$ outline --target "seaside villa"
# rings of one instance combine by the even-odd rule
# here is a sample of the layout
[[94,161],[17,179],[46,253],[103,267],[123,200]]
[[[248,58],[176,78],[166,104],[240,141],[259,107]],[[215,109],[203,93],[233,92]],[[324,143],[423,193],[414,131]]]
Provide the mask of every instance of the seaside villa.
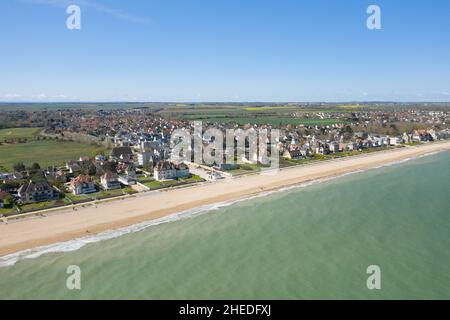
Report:
[[159,163],[154,169],[154,176],[155,180],[160,181],[181,178],[189,178],[191,175],[188,168],[186,164],[182,163],[177,165],[171,162],[164,161]]
[[116,173],[108,172],[101,176],[101,184],[104,190],[109,190],[120,189],[121,187],[118,176]]
[[42,202],[55,199],[57,192],[53,188],[46,180],[38,181],[34,181],[30,180],[30,181],[22,185],[18,190],[18,195],[21,202],[25,204],[30,203]]

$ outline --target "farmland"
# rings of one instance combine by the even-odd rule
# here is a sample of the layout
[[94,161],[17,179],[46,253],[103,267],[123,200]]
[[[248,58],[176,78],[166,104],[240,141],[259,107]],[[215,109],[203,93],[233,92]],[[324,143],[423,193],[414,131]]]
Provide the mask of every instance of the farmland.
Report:
[[[195,121],[201,121],[211,123],[226,123],[242,125],[250,124],[279,126],[290,125],[329,125],[343,123],[347,123],[348,119],[341,113],[347,113],[346,108],[340,108],[334,107],[329,110],[302,107],[298,105],[264,105],[258,106],[250,105],[206,105],[200,104],[198,105],[185,105],[165,108],[158,111],[159,115],[167,119],[181,119]],[[328,112],[336,113],[336,117],[324,118],[317,113]]]
[[99,147],[75,142],[52,140],[42,140],[40,141],[32,141],[27,143],[23,143],[3,145],[0,146],[0,166],[7,170],[12,170],[13,165],[18,162],[23,162],[26,166],[30,166],[35,162],[39,163],[41,167],[53,165],[63,165],[67,160],[77,159],[81,156],[90,156]]
[[20,138],[31,139],[33,138],[40,132],[41,128],[13,128],[9,129],[1,129],[0,132],[0,142],[5,140],[6,139],[16,139]]
[[346,122],[342,119],[312,119],[304,118],[282,117],[245,117],[243,118],[229,118],[225,121],[218,119],[209,119],[209,121],[213,122],[217,121],[218,122],[222,121],[225,122],[235,123],[239,125],[252,124],[261,125],[268,124],[266,125],[282,126],[291,124],[292,125],[328,125]]

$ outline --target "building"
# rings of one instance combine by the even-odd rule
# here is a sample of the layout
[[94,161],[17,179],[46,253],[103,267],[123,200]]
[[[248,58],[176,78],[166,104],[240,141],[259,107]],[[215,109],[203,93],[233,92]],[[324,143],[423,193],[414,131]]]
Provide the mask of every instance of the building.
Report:
[[297,150],[285,150],[285,152],[283,154],[283,158],[293,160],[300,160],[304,158],[304,157],[302,153],[300,150],[296,149]]
[[148,152],[140,152],[142,153],[138,153],[137,156],[138,165],[140,166],[144,166],[150,163],[153,159],[152,153]]
[[135,185],[137,182],[136,178],[132,177],[133,176],[124,175],[120,175],[118,179],[119,182],[124,185],[128,186]]
[[398,137],[390,137],[389,142],[390,145],[392,146],[396,146],[402,144],[403,140],[402,138]]
[[124,169],[126,175],[131,178],[136,179],[137,176],[136,171],[134,165],[129,164],[125,167],[125,171]]
[[106,160],[106,156],[105,156],[101,154],[95,156],[95,161],[100,162],[105,162]]
[[8,196],[9,198],[9,193],[0,190],[0,208],[4,208],[5,206],[5,202],[7,198]]
[[124,162],[120,163],[118,167],[118,171],[120,174],[118,178],[118,180],[121,184],[129,186],[131,185],[135,185],[137,182],[137,176],[135,168],[135,166],[129,163],[122,163]]
[[74,195],[78,195],[85,194],[93,193],[97,191],[95,187],[95,185],[92,179],[89,175],[80,175],[70,181],[70,189]]
[[69,172],[73,174],[75,173],[79,173],[81,171],[81,167],[78,162],[73,161],[69,161],[71,162],[66,163],[66,167]]
[[116,147],[112,149],[111,153],[111,157],[113,160],[120,161],[124,161],[126,162],[131,160],[133,153],[130,147],[126,146],[124,147]]
[[0,173],[0,181],[5,181],[14,179],[14,178],[13,174],[7,173]]
[[333,141],[328,144],[328,149],[329,147],[330,152],[336,153],[340,152],[340,147],[338,142]]
[[176,179],[177,175],[176,165],[173,163],[166,161],[162,161],[157,164],[154,168],[154,179],[159,181],[172,179]]
[[221,180],[219,179],[224,179],[224,177],[219,173],[215,171],[212,171],[208,173],[207,179],[212,181]]
[[166,180],[181,178],[187,178],[191,177],[188,166],[183,163],[177,165],[171,162],[165,161],[161,161],[154,169],[154,178],[159,181]]
[[120,189],[121,187],[118,176],[116,173],[108,172],[101,176],[101,184],[104,190],[109,190]]
[[183,163],[182,163],[176,166],[176,172],[177,178],[190,178],[191,176],[189,169],[187,165]]
[[30,180],[30,181],[22,185],[18,190],[18,195],[22,203],[31,203],[42,202],[52,200],[57,197],[57,193],[51,185],[45,180],[38,181],[34,181]]
[[239,166],[238,164],[226,163],[221,163],[223,164],[216,165],[215,164],[214,169],[221,171],[227,171],[237,169],[239,168]]

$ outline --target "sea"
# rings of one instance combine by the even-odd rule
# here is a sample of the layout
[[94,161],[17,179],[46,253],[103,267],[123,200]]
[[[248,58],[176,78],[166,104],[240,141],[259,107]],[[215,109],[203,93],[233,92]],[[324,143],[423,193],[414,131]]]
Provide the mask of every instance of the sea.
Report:
[[0,258],[0,299],[450,299],[450,152],[442,152],[338,177],[300,185],[246,199],[199,208],[163,219],[80,239],[31,250]]

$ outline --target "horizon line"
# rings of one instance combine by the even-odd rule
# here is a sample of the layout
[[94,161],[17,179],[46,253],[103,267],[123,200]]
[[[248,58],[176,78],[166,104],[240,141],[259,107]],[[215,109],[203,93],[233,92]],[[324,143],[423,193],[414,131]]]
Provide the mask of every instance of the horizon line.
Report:
[[263,103],[286,104],[315,104],[319,103],[328,104],[341,104],[345,103],[360,104],[391,103],[414,104],[412,103],[425,104],[429,103],[432,104],[450,104],[450,101],[418,101],[410,100],[412,101],[400,100],[371,100],[367,101],[361,100],[353,100],[331,101],[321,100],[313,101],[280,101],[258,100],[228,101],[224,100],[220,101],[129,101],[125,100],[121,101],[107,100],[101,101],[103,100],[75,101],[58,101],[0,101],[0,104],[97,104],[101,103],[106,104],[120,103],[127,104],[143,104],[148,103],[183,104],[224,104],[228,103],[232,104],[247,103]]

